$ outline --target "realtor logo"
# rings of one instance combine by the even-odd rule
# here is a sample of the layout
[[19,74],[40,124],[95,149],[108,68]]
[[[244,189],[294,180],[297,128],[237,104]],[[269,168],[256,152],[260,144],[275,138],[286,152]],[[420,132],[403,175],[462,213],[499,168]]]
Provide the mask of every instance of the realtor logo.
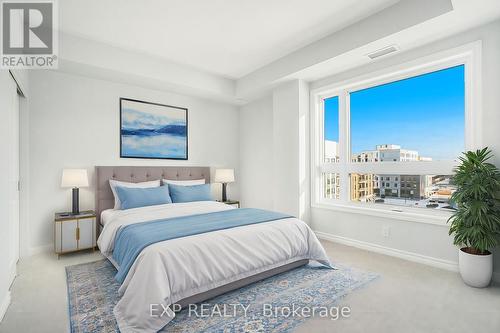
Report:
[[5,1],[1,1],[2,33],[2,48],[0,68],[19,68],[24,69],[53,68],[57,68],[57,56],[55,51],[57,50],[56,17],[55,3],[53,0],[24,2],[18,1]]

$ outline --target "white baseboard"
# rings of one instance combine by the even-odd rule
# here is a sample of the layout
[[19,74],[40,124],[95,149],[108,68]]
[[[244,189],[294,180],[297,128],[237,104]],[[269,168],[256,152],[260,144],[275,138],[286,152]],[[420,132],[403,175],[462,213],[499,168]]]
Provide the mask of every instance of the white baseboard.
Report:
[[11,301],[11,294],[8,290],[5,296],[0,302],[0,322],[2,321],[6,313]]
[[493,272],[493,281],[500,284],[500,272]]
[[406,260],[423,264],[447,270],[452,271],[458,271],[458,263],[451,261],[427,256],[411,252],[400,250],[366,242],[348,238],[346,237],[338,236],[323,232],[315,231],[318,238],[354,247],[365,250],[378,253],[395,257]]
[[52,251],[54,245],[52,244],[49,244],[40,246],[35,247],[31,247],[29,251],[30,255],[31,256],[43,253],[48,253]]

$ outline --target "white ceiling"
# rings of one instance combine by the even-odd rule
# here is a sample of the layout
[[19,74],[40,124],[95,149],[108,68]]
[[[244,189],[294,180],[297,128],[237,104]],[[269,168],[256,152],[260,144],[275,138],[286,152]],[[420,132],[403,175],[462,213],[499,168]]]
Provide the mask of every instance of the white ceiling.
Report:
[[373,42],[341,55],[319,65],[313,66],[293,75],[294,78],[299,78],[308,81],[313,81],[325,77],[325,72],[329,75],[337,74],[352,68],[378,60],[370,60],[366,55],[369,53],[390,45],[397,45],[400,51],[390,55],[391,56],[431,43],[438,40],[473,28],[500,18],[500,0],[452,0],[453,10],[430,20],[382,39]]
[[59,1],[60,11],[60,28],[65,33],[135,51],[157,56],[212,73],[232,78],[239,78],[283,56],[389,6],[399,0],[141,0],[65,0]]

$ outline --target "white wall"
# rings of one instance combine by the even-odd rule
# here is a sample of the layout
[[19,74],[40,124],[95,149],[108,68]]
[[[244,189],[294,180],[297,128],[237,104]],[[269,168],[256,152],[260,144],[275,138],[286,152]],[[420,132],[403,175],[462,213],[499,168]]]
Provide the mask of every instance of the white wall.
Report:
[[299,88],[296,80],[283,85],[273,91],[273,171],[274,185],[273,189],[274,205],[274,209],[278,211],[298,216],[299,210],[298,167],[299,156],[298,141],[298,106],[299,102],[298,93]]
[[[146,89],[138,87],[55,72],[38,70],[30,73],[29,119],[23,123],[24,138],[29,144],[22,146],[29,152],[21,151],[29,170],[27,178],[29,216],[28,220],[29,236],[28,252],[34,253],[52,247],[53,230],[52,221],[54,212],[70,210],[71,198],[70,190],[59,188],[62,168],[88,168],[90,183],[94,184],[93,171],[94,165],[187,165],[235,168],[238,175],[239,157],[239,114],[234,106],[212,102],[202,99],[171,93]],[[119,157],[119,97],[124,97],[185,107],[189,108],[189,161],[125,159]],[[94,186],[80,191],[80,206],[82,210],[94,208]],[[238,199],[238,182],[229,186],[229,197]]]
[[241,202],[243,207],[252,207],[266,209],[273,209],[273,156],[273,101],[271,96],[247,104],[240,109],[240,174],[236,175],[240,180],[240,192]]
[[273,153],[274,187],[274,209],[296,216],[308,222],[309,213],[308,204],[309,200],[308,151],[308,126],[309,91],[308,84],[300,80],[294,80],[276,88],[273,92],[273,136],[274,140]]
[[295,80],[280,86],[273,91],[273,96],[264,98],[241,107],[240,112],[240,156],[242,191],[242,204],[247,207],[255,207],[271,209],[297,216],[307,221],[309,217],[309,198],[308,153],[308,111],[309,91],[307,83],[299,80]]
[[[359,214],[345,213],[322,209],[312,208],[312,225],[314,229],[319,231],[400,251],[405,251],[434,258],[449,263],[457,263],[457,248],[453,246],[451,237],[447,235],[449,227],[418,223],[411,223],[406,221],[373,217]],[[496,164],[500,166],[500,133],[497,128],[500,123],[500,69],[500,20],[493,23],[428,45],[381,61],[315,82],[311,83],[311,89],[372,72],[381,69],[478,40],[482,40],[482,97],[483,101],[482,138],[483,145],[491,147],[496,157]],[[390,226],[391,232],[388,238],[382,237],[382,230],[383,226]],[[495,256],[496,265],[495,270],[500,273],[500,251]]]

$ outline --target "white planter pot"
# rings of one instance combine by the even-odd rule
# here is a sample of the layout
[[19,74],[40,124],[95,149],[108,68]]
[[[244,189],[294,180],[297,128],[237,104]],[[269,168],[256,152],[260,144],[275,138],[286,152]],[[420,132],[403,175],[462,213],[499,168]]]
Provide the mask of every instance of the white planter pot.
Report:
[[467,253],[460,249],[459,252],[459,270],[462,278],[464,282],[468,285],[473,287],[480,288],[487,287],[490,283],[492,277],[493,269],[493,254],[485,255],[475,255]]

